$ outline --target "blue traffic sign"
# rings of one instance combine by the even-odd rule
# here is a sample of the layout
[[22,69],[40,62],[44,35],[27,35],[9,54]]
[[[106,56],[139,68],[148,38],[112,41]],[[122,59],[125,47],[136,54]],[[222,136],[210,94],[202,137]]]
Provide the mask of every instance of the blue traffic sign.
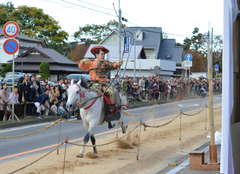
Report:
[[185,55],[185,60],[190,61],[192,61],[192,54],[189,54],[189,53]]
[[8,39],[4,42],[3,47],[3,49],[6,53],[11,55],[12,54],[16,53],[19,49],[19,44],[17,40],[13,39]]
[[221,67],[217,64],[215,64],[214,67],[215,71],[217,71],[218,72],[220,68]]

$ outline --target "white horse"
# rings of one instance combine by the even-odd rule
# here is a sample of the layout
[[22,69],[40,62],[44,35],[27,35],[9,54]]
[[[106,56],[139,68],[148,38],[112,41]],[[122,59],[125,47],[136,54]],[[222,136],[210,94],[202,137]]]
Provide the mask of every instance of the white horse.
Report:
[[[104,103],[103,98],[102,96],[98,97],[99,95],[97,92],[87,89],[81,86],[81,80],[74,84],[72,80],[70,85],[67,90],[68,99],[66,105],[66,106],[68,110],[72,108],[75,105],[79,103],[84,103],[80,108],[80,115],[82,120],[83,126],[87,132],[83,139],[84,145],[86,145],[90,138],[93,145],[93,153],[97,154],[97,150],[95,146],[96,142],[94,135],[94,128],[99,125],[101,125],[104,121]],[[118,122],[122,129],[122,132],[125,133],[126,128],[127,127],[123,125],[122,116],[121,118]],[[124,96],[120,96],[122,105],[127,105],[127,98]],[[85,146],[83,146],[81,151],[80,152],[77,156],[82,158],[84,156],[85,150]]]

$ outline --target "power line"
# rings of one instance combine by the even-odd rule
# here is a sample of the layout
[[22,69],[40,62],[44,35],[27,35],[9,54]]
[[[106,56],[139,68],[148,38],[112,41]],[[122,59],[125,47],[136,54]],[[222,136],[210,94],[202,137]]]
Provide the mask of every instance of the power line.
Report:
[[57,4],[64,8],[72,8],[72,5],[67,7],[65,3],[64,4],[60,2],[55,2],[59,0],[43,0],[49,3],[57,5],[55,4]]
[[86,9],[99,13],[114,17],[116,17],[116,16],[110,13],[105,12],[95,9],[82,5],[71,2],[64,0],[59,0],[68,4],[69,4],[80,7]]
[[86,4],[100,8],[107,10],[113,11],[113,9],[108,8],[98,5],[91,3],[81,0],[76,0],[78,1]]

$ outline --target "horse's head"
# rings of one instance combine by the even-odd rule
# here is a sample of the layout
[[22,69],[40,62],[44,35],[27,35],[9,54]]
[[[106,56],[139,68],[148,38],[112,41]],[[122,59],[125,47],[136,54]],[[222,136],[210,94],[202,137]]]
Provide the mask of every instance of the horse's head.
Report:
[[81,90],[81,85],[80,87],[81,81],[80,79],[75,85],[74,82],[73,80],[72,80],[70,85],[67,90],[67,95],[68,97],[66,105],[66,107],[69,111],[75,104],[77,104],[78,101],[80,101],[80,94],[79,94]]

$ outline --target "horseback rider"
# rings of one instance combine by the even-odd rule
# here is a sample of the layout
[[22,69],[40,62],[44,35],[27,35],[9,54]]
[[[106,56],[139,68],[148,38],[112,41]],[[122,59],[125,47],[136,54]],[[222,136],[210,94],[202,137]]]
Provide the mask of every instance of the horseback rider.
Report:
[[78,63],[79,68],[85,70],[89,71],[90,79],[92,83],[90,88],[98,92],[103,93],[105,101],[105,103],[106,109],[105,107],[106,114],[105,119],[108,123],[108,128],[113,128],[112,124],[111,123],[111,118],[106,118],[114,112],[114,115],[118,115],[120,118],[120,114],[119,109],[117,109],[120,105],[120,99],[118,91],[110,84],[109,73],[112,70],[120,68],[123,62],[122,61],[116,62],[111,62],[107,60],[104,60],[105,56],[109,51],[108,49],[102,46],[96,46],[91,49],[91,53],[95,56],[95,60],[85,59],[80,60],[79,65]]

